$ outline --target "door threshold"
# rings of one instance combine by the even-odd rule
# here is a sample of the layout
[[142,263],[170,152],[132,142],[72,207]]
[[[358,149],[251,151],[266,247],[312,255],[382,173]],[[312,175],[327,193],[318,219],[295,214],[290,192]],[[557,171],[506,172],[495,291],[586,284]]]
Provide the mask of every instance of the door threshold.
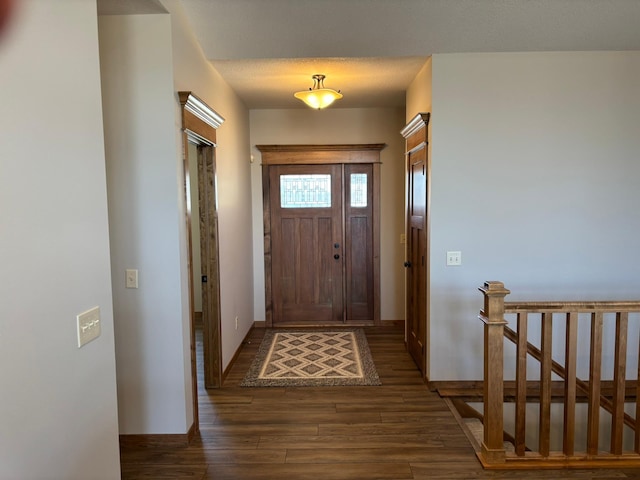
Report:
[[361,327],[372,326],[377,326],[373,321],[358,321],[356,322],[319,322],[315,323],[303,322],[279,322],[271,327],[274,328],[324,328],[328,327],[345,328]]

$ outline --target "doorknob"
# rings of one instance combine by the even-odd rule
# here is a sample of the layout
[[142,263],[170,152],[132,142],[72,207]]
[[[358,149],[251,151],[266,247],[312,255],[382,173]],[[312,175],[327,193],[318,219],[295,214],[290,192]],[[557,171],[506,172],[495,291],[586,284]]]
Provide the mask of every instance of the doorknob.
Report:
[[405,261],[404,263],[404,267],[407,267],[408,268],[412,266],[411,262],[409,261]]
[[334,256],[334,260],[335,258],[336,260],[340,258],[340,255],[339,254],[335,254]]

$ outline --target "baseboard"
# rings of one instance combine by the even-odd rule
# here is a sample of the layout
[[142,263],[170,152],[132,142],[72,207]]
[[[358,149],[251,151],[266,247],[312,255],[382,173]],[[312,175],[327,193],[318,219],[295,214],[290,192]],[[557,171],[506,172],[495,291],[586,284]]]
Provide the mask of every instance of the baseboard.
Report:
[[254,323],[249,330],[236,350],[231,360],[223,372],[222,377],[222,382],[223,384],[231,368],[237,359],[244,344],[246,344],[255,327],[257,328],[255,324],[258,322],[254,322]]
[[396,327],[400,327],[400,326],[404,327],[405,323],[405,320],[381,320],[380,322],[380,326],[387,326],[387,327],[391,326]]
[[[405,323],[405,320],[382,320],[379,322],[379,326],[392,327],[404,327]],[[254,325],[252,325],[256,328],[266,328],[266,321],[254,321]]]
[[131,434],[119,435],[119,442],[121,448],[157,447],[166,448],[184,447],[189,445],[193,439],[196,431],[194,423],[186,434]]
[[483,392],[483,380],[474,380],[470,381],[434,381],[427,383],[431,391],[438,392],[443,397],[462,397],[471,398],[475,397],[482,398]]
[[[430,389],[437,392],[441,397],[453,397],[470,402],[477,401],[481,402],[483,398],[483,390],[484,384],[482,380],[472,380],[468,381],[433,381],[428,384]],[[565,382],[561,380],[553,380],[551,384],[551,402],[564,402],[564,394]],[[536,380],[528,380],[526,394],[528,402],[538,402],[540,397],[540,382]],[[515,402],[516,384],[514,380],[506,380],[503,384],[503,394],[505,402]],[[635,380],[626,380],[625,385],[625,396],[626,402],[635,402],[639,383]],[[614,394],[614,383],[610,380],[602,380],[600,384],[600,395],[606,398],[612,398]],[[576,402],[581,403],[588,401],[588,395],[578,388],[575,395]]]

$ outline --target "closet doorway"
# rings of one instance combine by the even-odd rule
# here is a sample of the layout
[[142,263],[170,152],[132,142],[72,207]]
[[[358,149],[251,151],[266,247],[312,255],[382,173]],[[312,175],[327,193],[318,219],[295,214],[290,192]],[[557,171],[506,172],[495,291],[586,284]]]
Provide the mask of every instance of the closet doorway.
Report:
[[[193,403],[195,432],[199,429],[196,347],[196,295],[202,301],[197,303],[201,307],[204,357],[203,374],[205,388],[216,388],[222,386],[222,367],[220,305],[219,287],[220,283],[218,243],[218,223],[216,185],[216,131],[225,120],[193,93],[188,91],[180,91],[178,97],[182,110],[184,192],[188,270],[188,281],[190,312],[190,347]],[[198,200],[196,208],[192,208],[191,189]],[[198,223],[199,227],[195,236],[191,223]],[[190,159],[194,167],[190,170]]]
[[258,145],[262,154],[265,246],[266,324],[271,327],[349,325],[375,325],[380,323],[379,232],[379,157],[383,144],[362,145]]

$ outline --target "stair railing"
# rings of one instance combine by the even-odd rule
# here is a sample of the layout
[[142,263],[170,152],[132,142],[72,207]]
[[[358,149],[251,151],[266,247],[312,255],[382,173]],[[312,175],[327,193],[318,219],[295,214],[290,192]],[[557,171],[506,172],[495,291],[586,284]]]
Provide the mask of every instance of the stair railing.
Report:
[[[640,467],[640,395],[640,362],[636,367],[638,374],[635,381],[627,381],[627,336],[630,313],[640,313],[640,301],[564,302],[505,302],[505,297],[511,292],[500,282],[488,281],[479,290],[484,294],[484,307],[479,316],[484,324],[484,429],[482,446],[478,456],[486,468],[589,467]],[[515,452],[507,452],[504,448],[504,338],[516,344],[515,415]],[[526,409],[528,397],[527,362],[528,355],[540,363],[538,386],[539,418],[537,450],[525,442]],[[550,451],[551,431],[552,373],[563,379],[564,391],[562,399],[564,406],[562,451]],[[588,382],[577,378],[578,314],[590,314],[591,328]],[[613,362],[613,381],[607,381],[609,395],[603,395],[602,362],[604,321],[611,317],[615,317],[615,340]],[[584,451],[576,452],[574,448],[576,427],[576,398],[585,396],[588,404],[586,444]],[[565,361],[563,366],[552,358],[553,314],[562,314],[566,324],[564,343]],[[600,410],[611,413],[611,443],[608,451],[599,451]],[[528,321],[531,314],[541,317],[540,348],[528,341]],[[634,448],[630,451],[623,450],[623,432],[625,425],[634,432]],[[625,412],[625,397],[634,397],[635,418]],[[512,330],[505,319],[506,314],[516,314],[517,331]]]

